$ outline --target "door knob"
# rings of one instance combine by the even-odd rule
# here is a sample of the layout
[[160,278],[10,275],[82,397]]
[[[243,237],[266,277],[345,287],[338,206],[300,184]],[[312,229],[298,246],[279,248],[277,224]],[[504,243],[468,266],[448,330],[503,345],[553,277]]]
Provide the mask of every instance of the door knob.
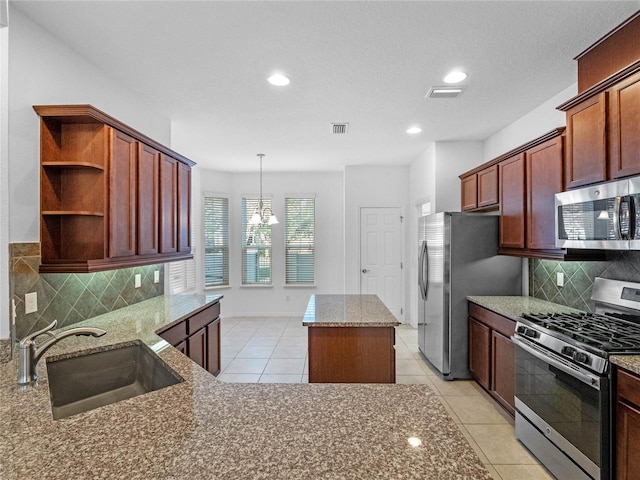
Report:
[[362,271],[361,269],[362,273],[367,273],[370,271],[367,269],[362,269]]

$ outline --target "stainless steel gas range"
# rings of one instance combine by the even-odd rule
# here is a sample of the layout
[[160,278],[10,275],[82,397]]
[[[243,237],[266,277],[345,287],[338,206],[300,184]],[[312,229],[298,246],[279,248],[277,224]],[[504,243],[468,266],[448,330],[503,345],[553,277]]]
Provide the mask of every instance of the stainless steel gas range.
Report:
[[557,478],[562,480],[583,479],[607,480],[612,478],[612,447],[611,390],[609,356],[615,354],[640,354],[640,284],[595,278],[591,299],[595,302],[595,314],[581,312],[548,314],[534,313],[524,315],[518,319],[513,339],[515,346],[515,374],[516,436]]

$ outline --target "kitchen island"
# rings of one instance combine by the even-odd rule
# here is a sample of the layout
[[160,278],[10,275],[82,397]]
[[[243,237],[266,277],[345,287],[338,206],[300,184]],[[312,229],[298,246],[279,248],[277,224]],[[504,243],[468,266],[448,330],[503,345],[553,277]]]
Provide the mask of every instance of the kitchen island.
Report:
[[395,326],[401,325],[376,295],[328,295],[311,295],[303,320],[303,325],[308,327],[309,383],[395,383]]
[[[46,367],[43,359],[39,365],[40,387],[21,392],[15,389],[16,363],[0,364],[0,478],[8,480],[27,478],[49,479],[96,478],[162,479],[171,478],[262,479],[400,478],[405,479],[491,479],[488,473],[439,400],[426,385],[280,384],[238,384],[221,382],[155,334],[211,305],[219,296],[160,296],[89,320],[73,326],[97,326],[109,332],[101,338],[71,337],[58,343],[47,354],[52,357],[79,350],[100,350],[111,344],[140,339],[185,381],[179,384],[60,420],[52,420]],[[421,446],[410,446],[409,438],[421,439]]]

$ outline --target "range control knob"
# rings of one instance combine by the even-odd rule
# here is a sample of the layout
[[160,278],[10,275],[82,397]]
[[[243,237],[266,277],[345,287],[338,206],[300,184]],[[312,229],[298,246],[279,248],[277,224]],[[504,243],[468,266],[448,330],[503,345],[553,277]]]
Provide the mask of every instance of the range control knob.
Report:
[[524,335],[531,338],[537,338],[539,335],[537,331],[533,329],[529,328],[528,328],[526,329],[525,330]]
[[586,365],[590,364],[590,359],[588,355],[582,352],[575,352],[573,355],[573,360],[579,363],[588,364]]
[[565,346],[561,348],[561,354],[568,356],[573,358],[574,353],[575,355],[575,350],[573,347]]
[[525,326],[521,325],[517,327],[516,332],[520,334],[525,334],[526,330],[527,330]]

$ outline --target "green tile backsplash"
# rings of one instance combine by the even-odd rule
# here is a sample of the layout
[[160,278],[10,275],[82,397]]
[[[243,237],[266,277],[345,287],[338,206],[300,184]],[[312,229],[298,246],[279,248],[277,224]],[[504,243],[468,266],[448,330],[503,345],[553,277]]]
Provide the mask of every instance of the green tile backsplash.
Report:
[[[16,319],[15,332],[17,341],[36,330],[44,327],[57,318],[59,327],[67,326],[89,318],[121,308],[163,294],[164,290],[164,264],[153,265],[85,274],[40,274],[38,270],[40,262],[40,243],[10,244],[11,259],[10,268],[10,293],[16,307]],[[24,295],[30,292],[37,292],[38,311],[30,314],[25,313]],[[141,274],[141,287],[134,288],[134,274]],[[160,283],[153,283],[154,271],[160,271]]]
[[[533,259],[529,259],[529,283],[531,296],[586,311],[594,312],[594,305],[590,299],[594,278],[599,277],[636,282],[640,283],[640,251],[623,252],[619,251],[607,251],[605,261],[579,262],[564,262]],[[556,272],[563,272],[565,276],[563,287],[557,287],[556,282]]]

